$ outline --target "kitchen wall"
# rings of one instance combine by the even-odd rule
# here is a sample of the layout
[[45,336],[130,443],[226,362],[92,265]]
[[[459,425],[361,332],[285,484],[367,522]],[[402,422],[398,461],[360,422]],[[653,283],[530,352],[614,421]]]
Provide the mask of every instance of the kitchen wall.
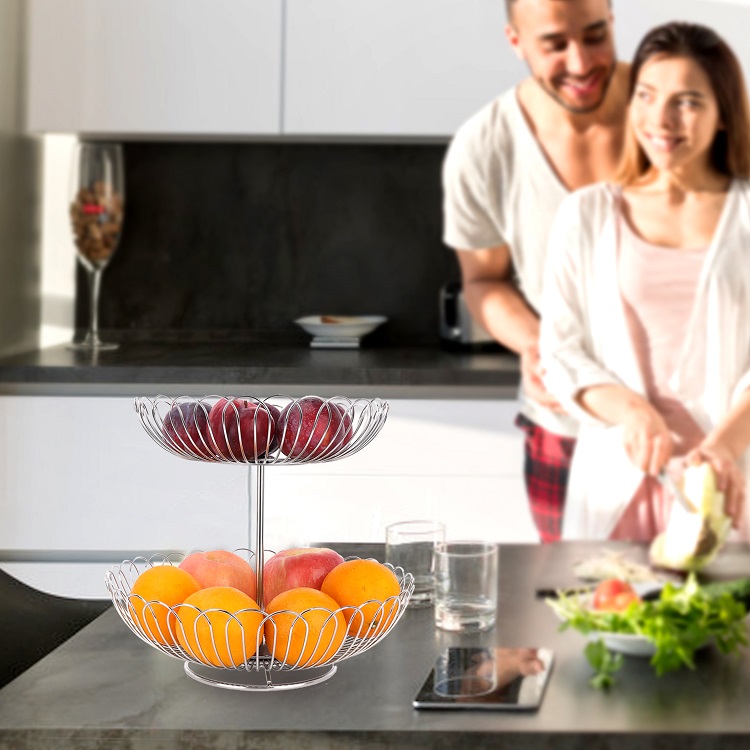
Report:
[[[384,314],[391,320],[367,342],[437,342],[439,287],[459,273],[454,255],[441,244],[441,165],[446,145],[270,143],[126,143],[126,219],[119,248],[104,275],[101,306],[101,327],[120,329],[130,338],[228,335],[270,340],[308,341],[292,320],[306,314]],[[88,304],[85,275],[79,273],[76,318],[78,326],[86,326]]]
[[22,0],[4,0],[0,5],[0,279],[12,279],[13,283],[4,285],[0,300],[0,354],[9,354],[37,346],[39,323],[39,297],[40,251],[38,222],[40,217],[40,140],[23,135],[24,88],[23,83],[24,37],[24,17]]
[[70,165],[77,138],[72,135],[47,135],[42,138],[43,178],[42,222],[41,236],[42,255],[40,287],[41,297],[41,327],[39,346],[45,347],[68,342],[72,340],[74,323],[76,259],[69,216]]

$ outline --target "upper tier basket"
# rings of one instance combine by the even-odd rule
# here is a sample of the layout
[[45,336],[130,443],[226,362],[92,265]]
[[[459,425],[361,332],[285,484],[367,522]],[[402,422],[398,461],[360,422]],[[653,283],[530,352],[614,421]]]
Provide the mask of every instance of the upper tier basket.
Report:
[[135,408],[147,433],[165,450],[187,459],[214,462],[270,465],[333,461],[356,453],[373,439],[384,425],[388,410],[388,403],[379,399],[351,399],[339,396],[327,399],[311,395],[296,399],[281,394],[266,398],[209,396],[198,398],[180,396],[175,398],[159,395],[153,399],[142,397],[135,400]]

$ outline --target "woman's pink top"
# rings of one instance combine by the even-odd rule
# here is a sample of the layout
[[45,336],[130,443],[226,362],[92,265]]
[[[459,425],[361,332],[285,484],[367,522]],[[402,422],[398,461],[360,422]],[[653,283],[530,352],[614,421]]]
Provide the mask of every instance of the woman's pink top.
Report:
[[[659,246],[639,238],[621,213],[619,221],[620,237],[618,263],[618,275],[623,306],[635,354],[640,367],[648,399],[664,419],[672,434],[675,448],[672,456],[681,457],[699,445],[704,436],[702,430],[669,387],[668,382],[675,370],[684,345],[687,328],[693,309],[697,286],[707,249],[689,250]],[[646,477],[612,533],[612,539],[650,540],[665,529],[671,503],[656,479]]]

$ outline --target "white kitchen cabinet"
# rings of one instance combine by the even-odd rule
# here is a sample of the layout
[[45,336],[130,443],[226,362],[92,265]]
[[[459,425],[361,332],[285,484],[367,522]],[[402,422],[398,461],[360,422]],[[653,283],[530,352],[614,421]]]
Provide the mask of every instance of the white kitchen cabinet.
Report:
[[[131,397],[74,397],[2,396],[0,402],[0,567],[35,586],[60,595],[106,597],[102,574],[122,553],[252,546],[250,528],[254,520],[248,509],[248,469],[243,466],[188,461],[168,454],[148,437],[134,412]],[[377,437],[356,455],[329,464],[268,467],[265,472],[265,547],[272,550],[319,541],[383,542],[385,525],[396,520],[432,517],[445,521],[451,538],[484,538],[507,542],[533,542],[538,539],[529,514],[522,476],[522,434],[511,425],[518,405],[511,401],[393,400],[385,426]]]
[[617,49],[621,59],[631,60],[641,39],[649,29],[668,22],[679,20],[702,24],[714,29],[730,46],[738,58],[746,80],[750,80],[750,48],[747,43],[747,27],[750,20],[750,0],[657,0],[628,0],[628,2],[614,3],[615,24],[617,43]]
[[519,406],[515,401],[391,400],[388,421],[373,442],[354,456],[332,463],[268,468],[266,472],[265,539],[271,549],[302,545],[318,541],[384,541],[386,525],[395,521],[423,518],[443,520],[451,538],[479,538],[511,543],[539,541],[529,510],[523,478],[523,435],[513,424]]
[[[69,132],[127,137],[182,136],[237,138],[264,136],[367,138],[448,138],[462,122],[484,104],[529,74],[504,38],[505,14],[503,0],[28,0],[27,127],[31,132]],[[705,23],[718,30],[736,51],[747,74],[750,60],[743,35],[749,10],[745,0],[630,0],[616,5],[616,38],[621,58],[629,59],[642,35],[654,25],[677,18]]]
[[526,69],[509,47],[504,35],[504,3],[498,0],[287,0],[286,23],[285,92],[283,131],[286,135],[420,136],[450,137],[464,120],[492,98],[524,77]]
[[247,473],[245,467],[201,463],[172,456],[151,440],[139,422],[131,397],[69,397],[1,396],[0,401],[0,545],[0,550],[42,550],[79,551],[188,549],[204,545],[243,543],[247,537]]
[[280,126],[282,0],[71,0],[28,0],[28,23],[29,47],[27,128],[32,132],[73,132],[133,136],[210,134],[214,135],[279,134]]
[[[287,0],[283,133],[287,135],[382,136],[451,137],[462,122],[493,98],[529,75],[526,65],[517,58],[504,36],[505,4],[498,0]],[[734,48],[747,74],[750,58],[744,35],[750,10],[746,0],[630,0],[614,4],[616,41],[622,59],[630,59],[640,38],[652,27],[678,18],[706,24],[716,29]]]

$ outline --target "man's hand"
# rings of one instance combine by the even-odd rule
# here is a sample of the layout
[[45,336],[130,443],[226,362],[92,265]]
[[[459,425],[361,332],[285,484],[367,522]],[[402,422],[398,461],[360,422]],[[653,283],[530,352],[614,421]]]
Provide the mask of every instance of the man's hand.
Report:
[[738,529],[745,500],[745,478],[737,463],[734,455],[728,446],[717,440],[712,440],[710,434],[697,448],[688,454],[686,462],[693,465],[708,462],[714,470],[717,482],[717,488],[725,494],[725,513],[732,518],[732,526]]
[[558,401],[547,390],[542,380],[544,372],[541,366],[538,345],[534,344],[521,350],[520,358],[522,380],[525,393],[536,402],[554,412],[561,414],[566,413]]
[[670,459],[673,449],[673,441],[669,430],[661,415],[650,405],[645,401],[628,409],[622,422],[624,430],[623,440],[625,451],[632,462],[644,472],[653,476],[657,475]]

